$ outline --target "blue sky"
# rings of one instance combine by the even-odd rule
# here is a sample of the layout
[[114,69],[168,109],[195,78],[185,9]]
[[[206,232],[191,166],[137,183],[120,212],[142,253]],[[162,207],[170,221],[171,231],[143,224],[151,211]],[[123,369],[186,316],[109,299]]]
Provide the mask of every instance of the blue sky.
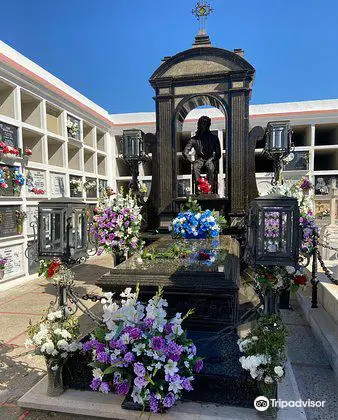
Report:
[[[190,12],[197,1],[191,0],[172,1],[152,0],[139,1],[133,0],[60,0],[56,1],[36,0],[10,0],[2,2],[1,13],[0,38],[14,48],[86,96],[112,113],[154,111],[153,91],[147,81],[164,56],[173,55],[190,47],[197,32],[197,22]],[[251,104],[338,98],[338,2],[334,0],[293,0],[275,1],[259,0],[253,1],[209,0],[215,11],[208,20],[208,29],[213,45],[224,49],[244,48],[245,58],[257,69]]]

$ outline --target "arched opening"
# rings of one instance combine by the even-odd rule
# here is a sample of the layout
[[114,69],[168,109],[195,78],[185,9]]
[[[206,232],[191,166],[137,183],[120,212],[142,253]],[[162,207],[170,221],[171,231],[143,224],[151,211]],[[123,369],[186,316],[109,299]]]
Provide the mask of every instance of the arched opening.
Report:
[[[173,150],[174,176],[173,183],[177,198],[187,197],[193,191],[192,178],[192,163],[185,159],[182,154],[183,151],[190,138],[194,136],[197,128],[198,119],[203,115],[208,115],[211,119],[211,132],[219,138],[221,150],[221,157],[217,163],[216,183],[217,187],[217,192],[220,197],[228,197],[228,183],[226,182],[228,170],[228,155],[226,152],[228,145],[227,113],[225,105],[222,100],[211,95],[198,95],[183,99],[177,106],[174,116],[174,137]],[[201,175],[206,176],[205,167]]]

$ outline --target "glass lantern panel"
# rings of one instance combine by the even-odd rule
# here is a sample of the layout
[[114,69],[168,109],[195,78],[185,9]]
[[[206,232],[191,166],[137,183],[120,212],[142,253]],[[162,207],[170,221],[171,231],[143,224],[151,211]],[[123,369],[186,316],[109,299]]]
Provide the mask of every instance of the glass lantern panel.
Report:
[[272,140],[271,149],[278,150],[285,150],[288,148],[287,139],[287,128],[284,126],[278,126],[273,128],[272,135]]
[[266,211],[264,211],[264,244],[263,249],[265,253],[274,254],[280,253],[285,254],[287,251],[287,236],[288,214],[280,209],[276,208],[275,212],[273,208]]
[[60,209],[42,209],[42,218],[40,226],[40,231],[39,233],[42,246],[41,248],[42,252],[63,253],[64,239],[64,210]]
[[85,209],[77,209],[79,210],[74,210],[72,220],[72,227],[73,225],[72,232],[74,244],[73,242],[74,249],[75,250],[83,249],[85,245],[85,233],[86,235],[85,229],[86,225],[85,220],[86,215],[85,213]]

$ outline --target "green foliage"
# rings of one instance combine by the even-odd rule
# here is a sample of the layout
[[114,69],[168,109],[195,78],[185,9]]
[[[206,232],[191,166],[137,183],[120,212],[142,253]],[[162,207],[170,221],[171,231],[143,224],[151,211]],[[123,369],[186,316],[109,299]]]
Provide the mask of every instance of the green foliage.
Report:
[[185,258],[192,252],[191,249],[186,245],[177,243],[173,245],[167,250],[163,251],[154,251],[144,250],[141,254],[141,258],[146,259],[152,260],[157,259],[176,259]]
[[184,203],[181,207],[180,211],[182,212],[186,212],[190,211],[194,213],[197,213],[202,212],[202,209],[198,202],[193,196],[189,196],[187,202]]
[[247,338],[258,337],[258,340],[252,341],[250,345],[245,348],[245,356],[259,354],[270,355],[274,359],[285,359],[285,346],[287,334],[287,331],[282,322],[281,318],[277,315],[268,315],[260,318],[257,325],[252,330]]

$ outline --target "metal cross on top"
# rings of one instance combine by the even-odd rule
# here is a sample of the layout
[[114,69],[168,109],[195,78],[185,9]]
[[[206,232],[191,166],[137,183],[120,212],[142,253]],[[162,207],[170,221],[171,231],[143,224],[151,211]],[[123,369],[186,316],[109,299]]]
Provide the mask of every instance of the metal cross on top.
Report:
[[213,10],[210,5],[204,0],[198,3],[192,11],[192,13],[196,16],[199,23],[199,34],[206,34],[206,22],[207,18],[213,11]]

